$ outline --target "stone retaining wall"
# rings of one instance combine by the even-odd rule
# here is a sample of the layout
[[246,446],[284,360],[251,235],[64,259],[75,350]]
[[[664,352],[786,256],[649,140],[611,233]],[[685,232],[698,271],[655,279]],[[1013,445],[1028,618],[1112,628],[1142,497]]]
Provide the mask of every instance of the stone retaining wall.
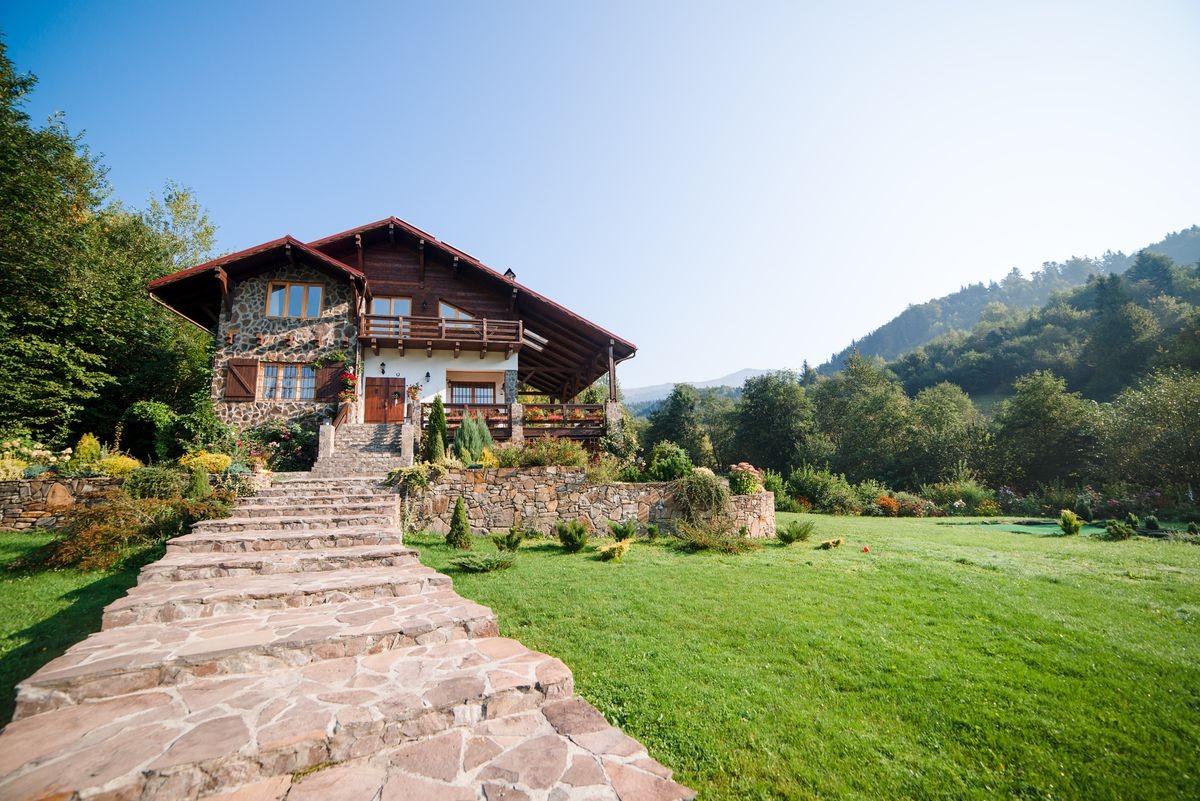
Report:
[[124,479],[96,477],[92,478],[61,478],[0,481],[0,529],[17,530],[52,527],[58,523],[63,513],[77,503],[119,486]]
[[[641,523],[669,523],[676,517],[667,482],[588,485],[583,468],[542,467],[538,468],[500,468],[452,471],[421,495],[417,512],[423,523],[442,534],[448,531],[456,497],[463,497],[472,528],[476,530],[503,530],[517,522],[547,532],[558,520],[581,518],[589,520],[595,531],[608,533],[607,522],[635,518]],[[745,526],[753,538],[773,537],[775,533],[774,495],[763,491],[754,495],[731,497],[730,511],[738,527]]]

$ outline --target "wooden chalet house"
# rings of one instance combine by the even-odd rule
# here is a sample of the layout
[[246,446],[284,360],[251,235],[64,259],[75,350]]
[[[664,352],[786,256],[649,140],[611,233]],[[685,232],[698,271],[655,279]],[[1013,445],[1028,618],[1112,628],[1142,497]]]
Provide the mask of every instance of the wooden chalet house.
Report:
[[[171,274],[149,283],[151,297],[217,337],[212,394],[221,420],[243,427],[268,421],[322,420],[322,459],[330,452],[343,426],[388,426],[408,461],[429,404],[441,395],[452,430],[465,413],[483,414],[498,441],[551,435],[594,440],[621,416],[611,391],[608,404],[574,404],[568,402],[607,371],[614,389],[616,364],[635,355],[636,346],[518,283],[513,272],[499,273],[465,253],[394,217],[307,243],[287,236]],[[522,404],[518,388],[550,397],[552,403]],[[353,383],[352,401],[338,403],[346,383]],[[347,370],[358,378],[344,382]]]

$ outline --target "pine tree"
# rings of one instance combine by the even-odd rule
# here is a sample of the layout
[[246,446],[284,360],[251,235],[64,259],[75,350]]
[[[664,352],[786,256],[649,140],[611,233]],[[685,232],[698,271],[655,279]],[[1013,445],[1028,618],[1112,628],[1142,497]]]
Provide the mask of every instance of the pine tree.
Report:
[[447,424],[444,405],[440,395],[435,397],[430,415],[424,446],[424,459],[428,462],[438,462],[444,458],[448,441],[447,430]]
[[470,550],[472,546],[472,537],[465,506],[461,496],[456,499],[454,511],[452,517],[450,529],[446,536],[446,544],[461,550]]

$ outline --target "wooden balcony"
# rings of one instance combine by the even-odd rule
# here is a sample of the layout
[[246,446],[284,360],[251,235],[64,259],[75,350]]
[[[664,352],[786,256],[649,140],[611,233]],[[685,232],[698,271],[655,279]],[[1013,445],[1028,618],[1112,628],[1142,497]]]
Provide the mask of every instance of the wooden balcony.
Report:
[[360,341],[371,346],[377,354],[380,347],[397,347],[403,355],[406,348],[423,349],[431,356],[434,349],[454,351],[456,358],[462,350],[477,351],[481,359],[489,352],[503,352],[509,355],[520,348],[524,335],[523,321],[481,319],[461,320],[432,317],[395,316],[370,314],[360,317],[359,331]]

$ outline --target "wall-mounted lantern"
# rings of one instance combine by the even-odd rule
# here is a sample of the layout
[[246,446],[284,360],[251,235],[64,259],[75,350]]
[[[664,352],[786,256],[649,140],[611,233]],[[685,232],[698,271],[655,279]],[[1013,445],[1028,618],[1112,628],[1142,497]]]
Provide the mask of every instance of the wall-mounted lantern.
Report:
[[381,375],[386,375],[386,362],[381,361],[380,366],[380,371]]

